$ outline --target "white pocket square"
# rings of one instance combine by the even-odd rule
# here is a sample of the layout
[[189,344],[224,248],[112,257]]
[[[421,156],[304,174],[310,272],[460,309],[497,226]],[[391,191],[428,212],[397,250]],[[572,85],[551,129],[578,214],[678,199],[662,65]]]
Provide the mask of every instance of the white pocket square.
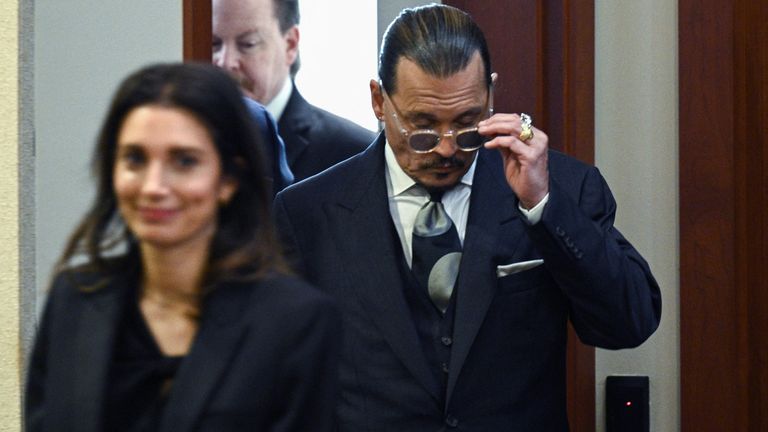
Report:
[[501,265],[497,266],[496,274],[499,278],[534,268],[544,263],[544,259],[537,259],[535,260],[525,261],[513,263],[505,265]]

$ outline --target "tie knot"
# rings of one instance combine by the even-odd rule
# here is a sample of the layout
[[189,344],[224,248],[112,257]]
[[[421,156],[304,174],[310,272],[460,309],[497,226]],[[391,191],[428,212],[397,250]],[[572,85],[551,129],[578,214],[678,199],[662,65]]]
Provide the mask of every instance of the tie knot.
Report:
[[442,197],[446,191],[442,190],[429,190],[428,192],[430,197],[430,201],[435,202],[441,202]]

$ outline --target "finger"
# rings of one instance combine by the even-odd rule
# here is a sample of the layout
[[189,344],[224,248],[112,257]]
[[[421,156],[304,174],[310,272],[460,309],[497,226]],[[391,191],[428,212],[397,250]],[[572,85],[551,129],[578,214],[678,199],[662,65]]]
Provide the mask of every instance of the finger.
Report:
[[485,143],[485,147],[489,149],[497,149],[511,152],[518,157],[525,158],[535,158],[538,153],[540,153],[538,146],[532,146],[521,140],[516,135],[500,135],[502,136],[497,136]]
[[483,135],[489,136],[496,135],[519,135],[522,130],[522,125],[520,117],[518,114],[514,114],[498,113],[478,124],[478,132]]

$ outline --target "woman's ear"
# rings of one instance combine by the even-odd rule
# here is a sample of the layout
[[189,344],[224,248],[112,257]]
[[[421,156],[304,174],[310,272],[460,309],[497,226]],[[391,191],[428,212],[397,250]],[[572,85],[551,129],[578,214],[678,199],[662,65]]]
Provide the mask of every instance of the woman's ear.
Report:
[[224,206],[228,205],[233,196],[237,190],[239,186],[239,184],[237,180],[230,176],[226,176],[222,178],[222,182],[219,189],[219,193],[218,200],[220,205]]

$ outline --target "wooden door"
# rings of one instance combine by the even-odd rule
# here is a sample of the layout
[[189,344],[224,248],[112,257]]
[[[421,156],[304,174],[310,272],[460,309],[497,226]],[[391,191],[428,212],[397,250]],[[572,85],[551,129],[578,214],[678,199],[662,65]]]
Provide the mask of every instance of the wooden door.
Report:
[[683,431],[768,431],[768,23],[768,1],[738,0],[727,2],[708,0],[679,0],[679,114],[680,260],[681,426]]

